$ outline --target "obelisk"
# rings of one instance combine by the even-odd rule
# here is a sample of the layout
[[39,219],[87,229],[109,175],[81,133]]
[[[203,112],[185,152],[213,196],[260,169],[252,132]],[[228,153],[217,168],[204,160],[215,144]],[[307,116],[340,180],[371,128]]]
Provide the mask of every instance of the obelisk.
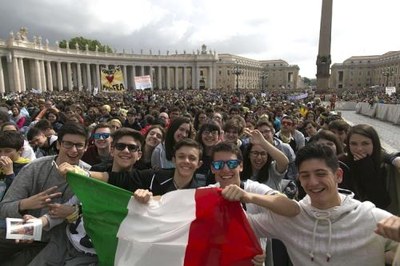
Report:
[[322,0],[321,22],[320,29],[319,43],[319,47],[316,65],[317,65],[317,72],[316,76],[317,78],[317,91],[325,90],[329,88],[330,69],[331,61],[331,56],[330,52],[331,48],[331,37],[332,15],[332,4],[333,0]]

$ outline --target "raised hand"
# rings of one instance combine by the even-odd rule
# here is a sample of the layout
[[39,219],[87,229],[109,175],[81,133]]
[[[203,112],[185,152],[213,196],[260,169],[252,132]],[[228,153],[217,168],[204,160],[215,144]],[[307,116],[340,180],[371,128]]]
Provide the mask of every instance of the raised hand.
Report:
[[13,174],[13,161],[7,156],[0,156],[0,167],[5,175],[9,175]]
[[244,133],[250,137],[250,142],[254,145],[261,145],[266,141],[264,137],[260,131],[256,129],[255,130],[251,130],[247,128],[244,131]]
[[58,186],[54,186],[44,191],[27,198],[21,200],[19,206],[19,210],[21,211],[37,209],[40,209],[48,206],[49,203],[53,200],[51,199],[56,198],[61,196],[61,192],[56,192]]
[[58,166],[58,170],[61,175],[65,177],[68,171],[70,171],[74,172],[75,170],[75,169],[74,165],[72,165],[66,162],[63,163]]
[[66,162],[64,162],[58,166],[58,169],[61,175],[66,176],[67,172],[71,172],[76,173],[82,175],[89,176],[88,171],[85,170],[76,165],[72,165]]
[[395,216],[391,216],[389,217],[384,219],[379,222],[378,223],[375,232],[376,233],[386,238],[388,238],[395,241],[400,242],[400,217]]
[[369,155],[364,153],[359,153],[353,152],[354,161],[357,161],[365,158]]
[[137,189],[134,193],[133,195],[135,199],[139,202],[144,204],[148,203],[151,198],[153,194],[149,190],[145,189]]
[[226,199],[230,201],[239,201],[245,196],[246,192],[238,186],[236,185],[229,185],[223,189],[221,195]]

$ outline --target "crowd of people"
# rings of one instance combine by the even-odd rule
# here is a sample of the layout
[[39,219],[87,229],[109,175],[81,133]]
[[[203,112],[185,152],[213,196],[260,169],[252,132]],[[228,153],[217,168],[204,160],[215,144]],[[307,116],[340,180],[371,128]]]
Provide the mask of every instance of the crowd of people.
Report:
[[379,103],[384,104],[400,104],[400,93],[396,92],[390,94],[386,93],[385,87],[374,87],[370,88],[345,90],[340,94],[340,99],[344,101],[367,102],[371,104]]
[[336,111],[334,101],[326,105],[312,94],[303,99],[292,100],[287,93],[276,92],[264,93],[251,92],[241,95],[220,91],[137,91],[121,94],[102,94],[92,95],[82,92],[57,92],[41,94],[12,94],[0,100],[0,221],[8,217],[41,220],[43,225],[42,241],[16,241],[5,239],[5,225],[0,222],[0,265],[97,265],[96,249],[85,229],[79,200],[68,185],[65,176],[67,171],[75,171],[131,191],[137,200],[145,204],[152,198],[178,189],[191,189],[208,186],[222,188],[222,195],[228,200],[241,201],[250,222],[266,253],[253,258],[254,265],[307,265],[311,263],[337,265],[383,265],[397,260],[394,255],[400,236],[400,218],[391,214],[398,214],[398,192],[394,187],[396,175],[400,175],[400,153],[387,153],[382,147],[376,130],[370,125],[361,124],[350,126]]

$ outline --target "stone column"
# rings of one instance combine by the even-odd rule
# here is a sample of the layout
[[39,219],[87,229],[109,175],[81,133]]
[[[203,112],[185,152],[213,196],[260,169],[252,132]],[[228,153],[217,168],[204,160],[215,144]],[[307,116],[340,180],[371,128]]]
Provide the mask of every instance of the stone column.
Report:
[[99,91],[101,91],[101,87],[100,72],[100,65],[98,64],[96,64],[96,86],[98,87]]
[[135,79],[136,73],[135,65],[132,65],[132,70],[131,75],[132,73],[133,84],[132,88],[135,89],[136,89]]
[[217,85],[216,86],[217,82],[217,66],[215,62],[212,63],[213,67],[212,69],[213,71],[213,81],[212,79],[213,84],[212,89],[215,89]]
[[140,75],[143,76],[145,75],[145,70],[143,64],[140,69],[141,73]]
[[90,65],[88,62],[86,65],[86,70],[87,82],[86,86],[87,84],[87,91],[88,91],[92,92],[91,71],[90,73],[91,68],[90,70]]
[[67,62],[67,82],[68,90],[71,91],[72,91],[73,88],[72,83],[72,74],[71,63],[69,62]]
[[57,62],[57,76],[58,90],[61,91],[63,90],[63,82],[62,75],[61,62]]
[[158,66],[158,71],[157,75],[158,73],[157,77],[158,75],[157,82],[158,84],[157,85],[159,90],[163,89],[162,88],[162,67],[160,66]]
[[[19,58],[19,60],[18,58],[19,62],[18,66],[19,64],[20,80],[20,84],[21,92],[25,92],[26,90],[26,81],[24,67],[23,58]],[[1,61],[0,63],[1,65]]]
[[77,64],[77,70],[78,86],[78,90],[81,91],[82,91],[82,78],[81,65],[78,61]]
[[3,95],[4,95],[5,91],[5,87],[4,74],[3,68],[1,62],[1,55],[0,57],[0,94]]
[[198,84],[199,77],[198,70],[199,72],[198,67],[196,63],[192,68],[192,88],[195,89],[199,89],[199,82]]
[[213,73],[212,68],[210,65],[208,68],[208,88],[211,89],[212,89]]
[[323,90],[329,88],[330,68],[331,62],[331,56],[330,52],[331,48],[331,38],[332,16],[332,0],[323,0],[322,3],[321,20],[319,42],[319,47],[317,59],[317,89],[321,89]]
[[186,90],[187,90],[187,72],[186,74],[187,69],[184,65],[183,67],[183,89]]
[[41,81],[42,91],[47,91],[47,89],[46,74],[45,69],[44,60],[40,60],[40,65]]
[[151,90],[155,89],[154,88],[154,84],[153,71],[153,67],[151,66],[149,66],[149,73],[151,84],[152,85]]
[[53,91],[53,80],[52,71],[51,62],[49,61],[46,62],[47,72],[47,85],[48,91]]
[[20,92],[20,79],[18,63],[18,58],[14,57],[12,61],[13,70],[13,74],[14,88],[11,89],[11,91]]
[[128,88],[129,87],[128,83],[127,74],[127,67],[128,66],[124,65],[122,67],[123,76],[124,80],[124,84],[125,88]]
[[166,84],[167,90],[171,89],[170,84],[170,71],[169,71],[170,69],[168,65],[166,68]]
[[35,59],[35,70],[36,88],[34,89],[37,89],[41,91],[43,91],[42,89],[41,78],[40,72],[41,74],[40,68],[40,64],[39,60]]
[[175,68],[175,89],[178,89],[179,87],[179,76],[178,78],[179,71],[178,73],[179,68],[177,65]]

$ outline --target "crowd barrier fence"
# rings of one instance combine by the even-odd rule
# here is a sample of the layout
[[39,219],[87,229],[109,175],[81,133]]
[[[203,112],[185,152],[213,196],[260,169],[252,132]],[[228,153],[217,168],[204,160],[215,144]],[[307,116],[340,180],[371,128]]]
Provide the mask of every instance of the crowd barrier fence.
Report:
[[[368,103],[362,102],[356,103],[355,110],[356,114],[361,114],[367,116],[371,118],[375,118],[380,120],[390,122],[396,125],[400,125],[400,105],[390,104],[384,104],[376,103],[372,105]],[[336,109],[341,110],[340,107]]]

